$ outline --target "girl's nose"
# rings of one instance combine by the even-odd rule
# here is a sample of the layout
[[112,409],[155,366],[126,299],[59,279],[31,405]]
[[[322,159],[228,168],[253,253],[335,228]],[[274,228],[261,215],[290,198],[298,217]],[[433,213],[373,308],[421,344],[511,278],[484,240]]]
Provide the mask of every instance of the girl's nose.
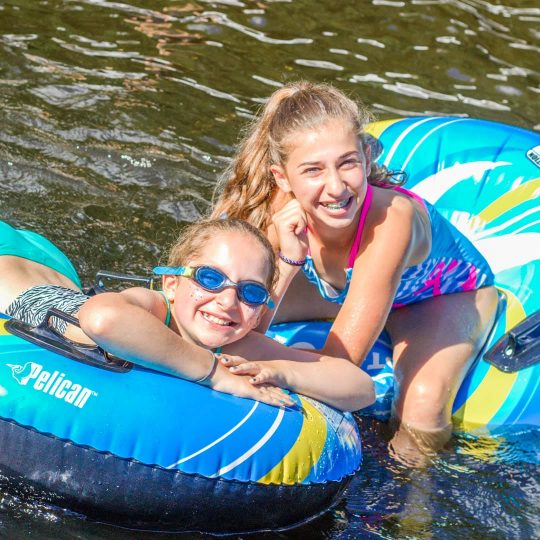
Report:
[[226,287],[216,295],[216,301],[221,307],[225,309],[230,308],[235,306],[238,300],[236,290],[236,288],[232,287]]
[[326,190],[329,196],[338,197],[343,194],[346,189],[345,184],[342,179],[338,169],[334,168],[328,170],[328,173],[326,177]]

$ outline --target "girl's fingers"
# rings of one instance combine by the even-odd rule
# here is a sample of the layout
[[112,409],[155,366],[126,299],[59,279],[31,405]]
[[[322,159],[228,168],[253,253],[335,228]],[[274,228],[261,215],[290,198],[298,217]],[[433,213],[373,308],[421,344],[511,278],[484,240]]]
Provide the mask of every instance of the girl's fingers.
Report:
[[288,393],[284,392],[281,388],[267,384],[266,385],[258,386],[258,390],[265,394],[270,396],[274,403],[279,406],[286,406],[291,407],[296,406],[296,403],[292,397]]
[[299,223],[306,221],[305,213],[296,200],[294,200],[287,205],[273,216],[274,225],[279,229],[282,227],[287,230],[294,230]]
[[267,393],[265,394],[261,394],[261,398],[259,400],[272,405],[279,406],[285,406],[290,407],[295,406],[295,402],[289,397],[285,395],[281,396],[273,394]]
[[243,358],[238,356],[234,356],[221,354],[217,356],[219,356],[220,361],[224,366],[229,367],[241,365],[246,363],[247,361]]
[[279,237],[280,245],[281,250],[289,257],[295,256],[300,259],[304,256],[307,249],[307,237],[306,233],[307,221],[306,215],[297,201],[291,201],[286,207],[272,217]]
[[256,363],[244,363],[240,365],[229,367],[229,372],[235,375],[252,375],[247,380],[252,386],[255,392],[254,399],[277,406],[295,406],[294,400],[285,392],[280,388],[274,385],[273,376],[271,370],[267,369],[263,369]]
[[246,362],[238,365],[232,365],[229,367],[229,371],[235,374],[240,375],[254,375],[258,374],[261,370],[258,364]]
[[279,405],[282,406],[293,406],[295,405],[295,401],[288,395],[282,392],[278,394],[274,394],[274,398],[277,400]]
[[255,385],[270,384],[274,384],[275,382],[270,371],[268,369],[264,370],[261,370],[257,373],[249,373],[253,375],[249,380],[250,383]]

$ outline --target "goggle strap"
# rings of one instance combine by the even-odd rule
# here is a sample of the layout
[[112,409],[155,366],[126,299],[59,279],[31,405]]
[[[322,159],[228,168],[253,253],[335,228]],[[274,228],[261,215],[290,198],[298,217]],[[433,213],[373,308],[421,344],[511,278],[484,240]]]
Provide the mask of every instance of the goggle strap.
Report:
[[157,275],[174,275],[179,276],[192,277],[194,271],[194,267],[176,267],[162,266],[158,266],[153,269],[153,273]]

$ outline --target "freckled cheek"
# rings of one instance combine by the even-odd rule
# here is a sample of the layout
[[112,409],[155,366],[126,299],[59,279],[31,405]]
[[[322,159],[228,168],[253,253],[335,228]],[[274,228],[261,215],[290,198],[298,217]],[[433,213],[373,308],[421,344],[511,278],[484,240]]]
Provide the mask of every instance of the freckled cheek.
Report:
[[195,301],[197,302],[201,301],[210,296],[210,294],[194,284],[190,286],[190,292],[189,296]]

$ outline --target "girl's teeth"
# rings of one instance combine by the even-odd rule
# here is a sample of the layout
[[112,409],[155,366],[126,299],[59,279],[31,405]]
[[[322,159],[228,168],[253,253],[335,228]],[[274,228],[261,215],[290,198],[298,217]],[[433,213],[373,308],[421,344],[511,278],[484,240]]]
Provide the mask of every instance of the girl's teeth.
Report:
[[214,316],[206,313],[202,313],[203,317],[209,321],[222,326],[228,326],[232,323],[229,321],[227,321]]
[[328,203],[322,205],[328,208],[335,210],[340,209],[344,207],[348,204],[349,200],[349,199],[336,203]]

